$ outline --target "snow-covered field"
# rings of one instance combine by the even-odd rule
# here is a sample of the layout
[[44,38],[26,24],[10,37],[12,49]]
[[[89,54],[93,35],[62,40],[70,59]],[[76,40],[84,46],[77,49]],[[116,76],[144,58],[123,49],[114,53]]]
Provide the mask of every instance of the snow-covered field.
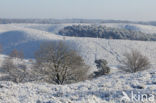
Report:
[[[156,71],[152,69],[145,72],[141,72],[133,74],[116,73],[105,76],[100,77],[94,80],[81,82],[79,83],[60,86],[62,85],[55,85],[43,83],[32,83],[18,84],[18,85],[11,82],[0,82],[0,84],[2,88],[0,88],[0,103],[109,103],[123,103],[119,101],[123,96],[123,92],[125,92],[131,99],[131,92],[132,92],[137,95],[137,97],[142,94],[152,95],[156,95]],[[148,100],[152,97],[147,97],[148,102],[144,102],[147,103],[155,103],[155,102],[154,100],[153,102],[151,98],[151,102]],[[133,103],[140,103],[137,101]]]
[[[9,53],[12,49],[16,48],[23,51],[26,58],[33,58],[34,53],[42,42],[46,41],[59,40],[63,40],[67,42],[72,47],[78,50],[78,51],[82,56],[87,64],[91,66],[91,71],[95,70],[95,66],[94,61],[96,59],[105,59],[108,61],[109,65],[112,69],[111,74],[104,76],[98,78],[94,80],[89,80],[82,82],[74,84],[66,85],[61,86],[43,83],[35,83],[15,84],[11,82],[0,82],[0,98],[0,103],[76,103],[74,102],[83,103],[120,103],[120,99],[123,95],[123,91],[128,94],[130,98],[133,91],[137,96],[141,96],[142,93],[149,95],[151,94],[156,96],[156,68],[155,70],[156,64],[156,42],[152,41],[141,41],[119,40],[110,40],[106,39],[86,38],[68,37],[64,37],[54,34],[60,29],[68,25],[73,25],[71,24],[49,25],[33,24],[7,24],[5,25],[0,25],[0,42],[3,46],[5,54]],[[123,54],[131,50],[132,49],[137,49],[150,58],[152,66],[150,70],[136,73],[134,74],[126,74],[121,72],[116,68],[120,63],[123,58]],[[127,24],[130,26],[126,26],[126,24],[102,24],[104,25],[114,27],[128,27],[132,29],[135,28],[140,31],[147,33],[156,33],[156,27],[152,26],[132,24]],[[156,103],[156,97],[154,102],[153,100],[152,103]]]

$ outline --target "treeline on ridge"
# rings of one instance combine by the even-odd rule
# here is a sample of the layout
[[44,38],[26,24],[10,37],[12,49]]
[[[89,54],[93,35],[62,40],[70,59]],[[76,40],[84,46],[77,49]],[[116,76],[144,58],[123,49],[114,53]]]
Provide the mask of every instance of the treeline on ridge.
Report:
[[154,34],[147,34],[140,31],[139,31],[124,29],[108,27],[99,25],[73,25],[71,26],[67,26],[63,28],[63,29],[58,32],[59,35],[67,36],[84,37],[102,38],[111,39],[119,39],[136,40],[151,41],[155,41],[156,39],[156,35]]
[[5,18],[0,18],[0,24],[5,24],[20,23],[28,23],[43,24],[54,24],[69,23],[91,23],[95,24],[99,23],[97,24],[106,23],[125,23],[129,24],[127,23],[136,24],[151,25],[156,26],[156,21],[145,22],[137,21],[139,22],[135,21],[137,22],[132,21],[122,20],[110,20],[94,19],[49,19],[51,18],[47,19],[36,19],[38,18],[34,19],[13,19],[9,18],[11,19]]

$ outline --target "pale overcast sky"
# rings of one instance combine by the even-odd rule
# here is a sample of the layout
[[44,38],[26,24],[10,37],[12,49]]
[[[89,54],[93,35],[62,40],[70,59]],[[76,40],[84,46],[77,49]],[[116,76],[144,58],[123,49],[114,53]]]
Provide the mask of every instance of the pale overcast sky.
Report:
[[76,18],[89,19],[103,19],[108,20],[106,19],[123,20],[144,21],[149,21],[156,20],[156,0],[0,0],[0,18],[47,18],[66,19]]

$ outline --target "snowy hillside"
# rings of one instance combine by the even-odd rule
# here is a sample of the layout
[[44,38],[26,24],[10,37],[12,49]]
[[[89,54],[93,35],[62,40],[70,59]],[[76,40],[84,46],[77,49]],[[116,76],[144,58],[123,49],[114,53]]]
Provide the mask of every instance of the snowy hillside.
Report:
[[[108,103],[106,102],[113,103],[120,103],[120,100],[124,94],[123,95],[123,90],[130,97],[132,90],[135,94],[139,94],[143,93],[148,95],[152,94],[156,96],[156,42],[152,41],[142,41],[120,40],[102,39],[92,38],[64,37],[54,34],[60,29],[68,25],[73,25],[71,24],[53,25],[29,24],[8,24],[4,25],[0,25],[0,44],[2,45],[4,50],[4,54],[8,54],[12,49],[16,48],[23,51],[26,58],[34,58],[34,52],[38,49],[40,44],[45,41],[62,40],[66,41],[66,43],[77,50],[84,59],[86,63],[92,67],[91,71],[95,70],[95,66],[94,61],[96,59],[107,59],[108,63],[111,68],[111,74],[97,78],[93,80],[88,80],[83,82],[67,85],[56,85],[44,83],[31,83],[17,84],[10,82],[0,81],[0,103]],[[132,49],[136,49],[140,51],[150,59],[152,65],[150,70],[140,72],[132,74],[126,74],[118,70],[116,67],[121,64],[121,62],[124,53],[129,51]],[[129,28],[130,29],[140,30],[144,32],[152,33],[156,33],[156,28],[153,26],[148,26],[132,24]],[[116,27],[125,27],[126,24],[102,24],[104,25]],[[6,56],[0,56],[0,62]],[[151,103],[155,103],[156,100]]]
[[[94,63],[95,58],[100,59],[105,59],[108,61],[109,65],[118,65],[122,58],[123,53],[130,50],[131,49],[137,49],[141,51],[142,51],[142,53],[148,56],[154,64],[154,61],[156,61],[156,55],[154,55],[156,52],[156,42],[146,41],[140,41],[120,40],[109,40],[105,39],[87,38],[65,37],[60,36],[49,32],[47,32],[40,30],[32,28],[30,28],[32,25],[40,28],[46,25],[39,25],[37,26],[37,24],[8,24],[6,25],[0,25],[0,44],[2,44],[4,49],[4,53],[9,53],[12,49],[16,48],[23,51],[26,58],[32,58],[34,55],[34,53],[41,43],[45,41],[54,40],[64,40],[64,38],[66,42],[74,48],[76,47],[76,48],[80,53],[83,57],[87,63],[93,65]],[[70,24],[65,24],[68,25],[72,25]]]
[[38,30],[34,29],[27,28],[23,28],[20,26],[14,25],[10,24],[12,25],[0,25],[0,44],[3,45],[4,53],[8,54],[12,49],[16,48],[24,52],[26,58],[28,58],[33,57],[34,53],[39,46],[41,42],[52,40],[58,40],[62,38],[63,37],[57,36],[54,34],[43,31]]
[[[109,27],[118,28],[122,28],[131,30],[140,31],[146,33],[156,33],[156,26],[146,25],[137,24],[133,24],[127,23],[129,24],[121,23],[105,23],[101,24],[95,24],[96,25],[101,25]],[[56,33],[61,29],[66,26],[79,25],[94,25],[94,24],[90,24],[84,23],[82,24],[78,23],[75,23],[71,24],[15,24],[21,27],[30,28],[36,29],[38,30],[42,30],[48,32]]]

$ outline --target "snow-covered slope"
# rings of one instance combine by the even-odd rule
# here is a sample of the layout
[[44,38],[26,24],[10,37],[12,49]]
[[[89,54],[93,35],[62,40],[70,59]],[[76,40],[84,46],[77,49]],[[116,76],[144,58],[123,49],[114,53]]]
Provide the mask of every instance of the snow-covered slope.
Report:
[[[38,25],[41,29],[42,25],[35,24],[8,24],[6,25],[0,25],[0,42],[3,46],[4,50],[5,53],[9,53],[12,49],[16,48],[23,51],[26,58],[30,58],[33,57],[34,53],[39,47],[40,43],[51,40],[64,40],[70,45],[78,50],[88,64],[94,65],[94,60],[97,59],[106,59],[109,63],[109,65],[118,65],[122,59],[122,57],[123,53],[128,51],[131,49],[137,49],[141,51],[141,52],[149,57],[152,62],[153,65],[155,60],[156,62],[156,54],[155,56],[156,50],[156,42],[148,41],[140,41],[120,40],[108,40],[104,39],[88,38],[65,37],[60,36],[53,33],[47,32],[40,30],[32,28],[30,28],[32,25],[37,27],[37,25]],[[72,25],[70,24],[65,24],[68,25]]]
[[[101,25],[114,28],[122,28],[132,30],[145,32],[143,33],[156,33],[156,26],[146,25],[137,24],[133,24],[127,23],[129,24],[121,23],[105,23],[101,24],[94,24],[97,25]],[[95,25],[93,24],[88,24],[82,23],[84,24],[78,23],[75,23],[71,24],[15,24],[21,27],[30,28],[44,31],[53,33],[57,33],[58,31],[66,26],[77,25]]]
[[9,24],[11,25],[0,25],[0,44],[3,45],[4,53],[7,54],[12,50],[15,49],[15,48],[20,50],[24,52],[26,58],[30,58],[33,57],[34,53],[38,48],[40,44],[41,43],[45,41],[54,40],[58,40],[63,38],[59,36],[54,34],[39,30],[28,28],[24,28],[20,26]]
[[[26,57],[33,57],[34,52],[39,48],[40,43],[46,41],[59,40],[63,40],[67,42],[70,46],[77,49],[77,50],[82,56],[85,59],[86,63],[92,67],[95,67],[94,60],[97,59],[106,59],[108,62],[110,67],[115,67],[119,65],[123,57],[123,53],[130,51],[132,49],[136,49],[140,51],[145,55],[148,56],[151,62],[152,66],[150,70],[145,71],[132,74],[127,74],[117,71],[110,74],[106,76],[103,76],[93,80],[89,80],[82,82],[74,84],[66,85],[62,86],[43,83],[33,83],[15,84],[11,82],[0,82],[0,103],[108,103],[106,102],[113,103],[118,103],[123,95],[123,91],[129,95],[127,96],[131,96],[131,91],[138,95],[143,93],[148,95],[151,94],[156,95],[156,42],[152,41],[141,41],[119,40],[114,40],[90,38],[65,37],[59,36],[51,32],[57,31],[59,27],[53,28],[53,31],[46,31],[50,25],[44,26],[46,25],[30,24],[8,24],[6,25],[0,25],[0,44],[2,44],[4,49],[4,53],[9,53],[12,49],[16,48],[23,51]],[[145,30],[145,32],[150,31],[150,25],[149,28],[143,25],[142,26],[142,30]],[[152,29],[154,33],[156,28],[152,27],[155,29]],[[1,60],[5,56],[0,56]],[[65,24],[68,25],[73,25],[71,24]],[[111,69],[117,69],[113,68]]]
[[[155,100],[151,99],[151,95],[155,96],[156,94],[156,70],[152,70],[155,68],[152,69],[144,72],[140,72],[133,74],[117,73],[105,76],[100,77],[94,80],[89,80],[82,82],[74,84],[66,85],[60,86],[62,85],[55,85],[43,83],[33,83],[15,84],[11,82],[0,82],[0,103],[122,103],[120,101],[124,95],[123,92],[127,94],[127,95],[130,99],[131,102],[125,102],[128,103],[139,103],[156,103],[156,98]],[[142,95],[148,95],[147,102],[145,98],[144,102],[140,101],[135,101],[135,99],[131,99],[133,95],[136,95],[135,98],[138,98],[138,95],[140,99]]]

